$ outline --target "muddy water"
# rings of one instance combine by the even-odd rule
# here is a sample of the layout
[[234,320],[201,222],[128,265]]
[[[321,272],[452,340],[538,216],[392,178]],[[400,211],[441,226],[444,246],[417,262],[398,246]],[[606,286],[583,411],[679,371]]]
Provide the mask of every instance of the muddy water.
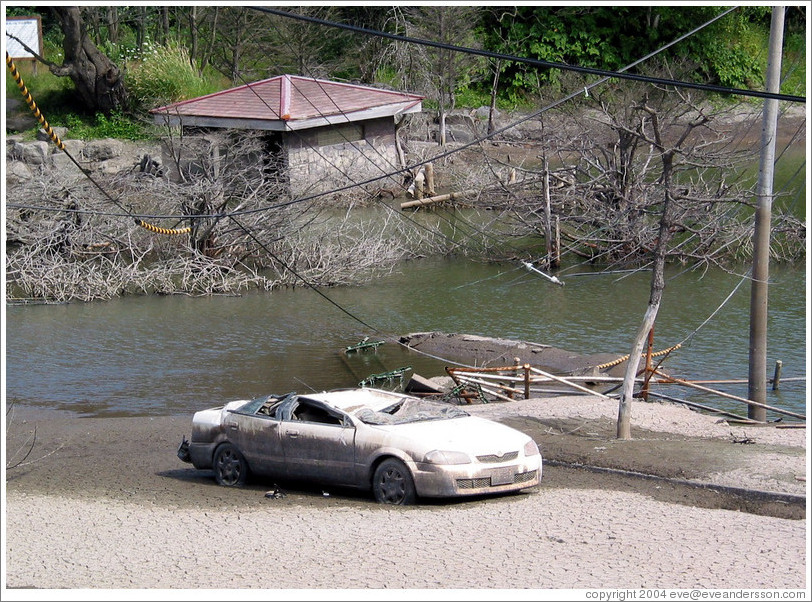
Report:
[[[598,274],[584,266],[570,265],[558,275],[565,285],[560,287],[516,264],[487,265],[462,259],[418,261],[404,265],[397,273],[359,288],[325,289],[332,303],[307,288],[233,297],[192,298],[182,297],[127,298],[103,303],[6,307],[6,400],[35,408],[52,408],[89,416],[183,414],[230,399],[251,397],[269,393],[353,386],[370,376],[404,368],[428,377],[442,374],[448,359],[427,358],[388,342],[370,352],[347,354],[342,351],[367,337],[374,341],[413,332],[439,330],[534,341],[582,353],[627,353],[648,301],[649,273]],[[682,342],[684,346],[663,365],[673,375],[691,379],[746,379],[748,371],[749,284],[745,282],[729,297],[742,278],[722,271],[692,272],[671,268],[655,331],[655,351]],[[806,277],[803,269],[771,269],[768,367],[781,360],[784,380],[779,391],[768,391],[768,404],[805,413],[805,383],[789,380],[806,376]],[[665,393],[746,413],[746,407],[679,388]],[[710,385],[746,397],[747,384]],[[397,387],[400,379],[381,385]]]

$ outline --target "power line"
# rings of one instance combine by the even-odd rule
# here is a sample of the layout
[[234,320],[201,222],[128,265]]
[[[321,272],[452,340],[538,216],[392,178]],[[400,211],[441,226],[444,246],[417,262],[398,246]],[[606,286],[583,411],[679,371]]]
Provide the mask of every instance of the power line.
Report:
[[609,78],[625,79],[680,88],[689,88],[724,94],[729,94],[805,103],[805,97],[733,88],[711,84],[702,84],[635,74],[572,65],[472,48],[460,46],[355,26],[265,7],[250,7],[255,10],[279,16],[347,30],[357,33],[386,38],[398,41],[476,55],[494,59],[528,64],[534,66],[602,76]]
[[[199,219],[221,219],[225,217],[249,215],[269,211],[320,198],[327,195],[339,193],[351,189],[368,185],[384,179],[388,179],[397,175],[410,172],[419,167],[433,161],[444,159],[499,135],[527,121],[531,120],[608,81],[613,76],[607,76],[583,88],[545,106],[536,111],[505,126],[454,148],[382,175],[322,192],[304,196],[264,207],[228,212],[201,214],[194,216]],[[720,14],[660,48],[624,67],[617,73],[621,73],[662,52],[735,10],[735,7]],[[334,23],[311,17],[305,17],[291,13],[258,7],[250,7],[265,12],[330,25]],[[188,219],[188,215],[167,214],[169,215],[134,215],[138,217],[152,219]],[[49,208],[9,204],[8,206],[31,209],[58,210]],[[118,215],[110,212],[77,211],[89,214],[100,215]],[[461,47],[451,46],[460,51],[473,50]],[[375,31],[355,28],[373,33]],[[135,214],[127,214],[128,218]],[[521,56],[515,58],[521,61]],[[63,208],[58,211],[68,211]]]

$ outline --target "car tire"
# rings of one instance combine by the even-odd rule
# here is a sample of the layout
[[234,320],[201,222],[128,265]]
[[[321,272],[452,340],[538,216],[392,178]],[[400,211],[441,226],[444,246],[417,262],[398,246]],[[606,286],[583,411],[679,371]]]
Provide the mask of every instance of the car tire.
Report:
[[416,500],[416,492],[413,479],[409,470],[403,462],[392,457],[383,461],[376,469],[373,476],[372,486],[375,498],[379,502],[384,504],[405,505],[413,504]]
[[231,443],[225,443],[218,447],[214,455],[213,462],[213,466],[216,482],[220,485],[230,487],[238,487],[244,485],[247,479],[248,473],[248,466],[246,461],[240,452]]

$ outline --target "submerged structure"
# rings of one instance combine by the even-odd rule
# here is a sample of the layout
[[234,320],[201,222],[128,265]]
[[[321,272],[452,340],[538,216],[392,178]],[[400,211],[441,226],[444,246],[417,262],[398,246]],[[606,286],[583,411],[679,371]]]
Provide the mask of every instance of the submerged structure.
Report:
[[[344,186],[349,182],[363,182],[402,169],[405,165],[397,137],[397,124],[403,115],[422,111],[422,96],[365,86],[290,75],[278,76],[151,110],[155,123],[181,129],[185,144],[211,142],[207,134],[225,131],[236,137],[246,130],[263,132],[267,154],[263,162],[279,170],[294,197],[316,194]],[[174,165],[175,173],[183,163],[175,157],[164,164]]]

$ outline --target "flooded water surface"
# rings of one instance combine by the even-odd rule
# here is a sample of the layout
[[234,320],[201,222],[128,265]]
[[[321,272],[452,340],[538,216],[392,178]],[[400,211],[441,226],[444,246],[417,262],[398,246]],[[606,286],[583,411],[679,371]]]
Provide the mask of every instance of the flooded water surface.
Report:
[[[122,416],[184,414],[228,400],[291,391],[300,392],[354,386],[369,376],[408,367],[406,377],[415,372],[427,377],[442,375],[449,362],[416,354],[389,341],[371,352],[345,354],[344,349],[365,339],[380,340],[415,332],[436,331],[471,334],[537,342],[581,353],[628,353],[649,299],[649,272],[602,274],[580,266],[570,266],[558,274],[565,286],[558,286],[516,264],[486,264],[457,259],[416,261],[403,265],[396,273],[362,287],[323,289],[327,299],[307,287],[234,297],[137,297],[92,304],[13,306],[6,307],[6,402],[73,412],[85,416]],[[738,275],[721,271],[699,272],[669,267],[665,293],[655,329],[655,351],[683,342],[663,366],[671,375],[691,379],[748,379],[750,285]],[[781,360],[783,381],[779,391],[768,390],[768,404],[805,413],[806,382],[791,380],[806,376],[806,278],[803,268],[772,268],[769,302],[768,369]],[[719,407],[732,407],[712,398],[680,389],[672,394]],[[711,385],[746,398],[747,384]],[[745,406],[731,401],[737,412],[746,414]]]

